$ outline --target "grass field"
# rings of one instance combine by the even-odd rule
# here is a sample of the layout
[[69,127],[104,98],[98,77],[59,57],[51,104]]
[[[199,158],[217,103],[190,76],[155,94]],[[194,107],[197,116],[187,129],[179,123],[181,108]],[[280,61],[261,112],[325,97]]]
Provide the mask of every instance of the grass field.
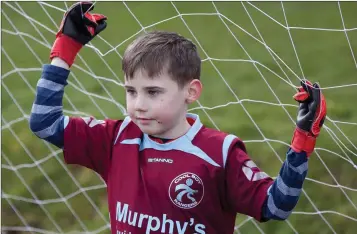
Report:
[[[357,190],[356,169],[352,166],[357,163],[357,85],[357,22],[357,2],[343,2],[339,5],[335,2],[218,2],[126,2],[96,2],[94,11],[108,15],[108,28],[90,46],[82,50],[71,73],[64,100],[65,115],[93,115],[98,118],[123,118],[124,90],[120,84],[123,80],[121,69],[121,55],[136,34],[144,28],[176,31],[197,43],[203,63],[202,77],[204,92],[199,103],[193,104],[191,111],[199,114],[206,125],[237,135],[245,141],[250,155],[257,164],[274,178],[278,173],[293,132],[297,106],[292,97],[300,79],[304,77],[320,83],[327,101],[328,109],[328,119],[319,139],[316,152],[310,157],[308,178],[304,185],[304,192],[294,212],[286,222],[270,222],[261,224],[243,215],[237,215],[237,233],[272,233],[276,234],[301,233],[357,233]],[[2,199],[1,228],[24,234],[26,226],[50,232],[76,232],[88,230],[109,233],[105,225],[109,222],[105,187],[97,175],[86,169],[64,165],[61,150],[40,140],[30,132],[27,119],[34,99],[36,84],[41,74],[41,67],[48,62],[50,48],[66,5],[62,2],[51,2],[44,4],[33,2],[2,2],[2,86],[1,90],[2,128],[1,132],[2,146]]]

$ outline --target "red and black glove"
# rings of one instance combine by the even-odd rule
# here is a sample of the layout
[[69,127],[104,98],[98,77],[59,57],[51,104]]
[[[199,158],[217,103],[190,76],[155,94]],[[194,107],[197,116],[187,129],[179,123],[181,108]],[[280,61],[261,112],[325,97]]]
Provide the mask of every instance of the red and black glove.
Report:
[[51,61],[54,57],[58,57],[63,60],[70,66],[72,65],[79,50],[99,33],[105,29],[107,25],[106,22],[107,17],[101,14],[92,14],[88,12],[94,9],[94,5],[90,2],[80,2],[71,6],[71,8],[65,13],[58,32],[56,35],[56,39],[53,45],[50,55]]
[[316,139],[320,132],[320,130],[323,125],[326,115],[326,103],[325,98],[322,93],[317,83],[312,84],[306,80],[301,82],[301,87],[298,88],[298,92],[294,95],[294,99],[300,103],[299,106],[297,119],[296,126],[292,140],[291,147],[295,152],[306,151],[308,158],[313,151],[316,143]]

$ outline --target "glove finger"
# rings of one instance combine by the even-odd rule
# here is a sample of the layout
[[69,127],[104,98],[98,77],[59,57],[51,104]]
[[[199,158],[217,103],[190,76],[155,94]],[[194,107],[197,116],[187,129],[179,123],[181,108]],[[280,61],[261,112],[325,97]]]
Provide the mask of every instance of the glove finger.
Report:
[[316,83],[315,82],[312,86],[312,90],[314,94],[319,94],[320,92],[320,86]]
[[90,2],[78,2],[74,4],[67,10],[67,13],[76,14],[79,16],[83,16],[88,10],[92,10],[94,7],[94,5]]
[[302,80],[301,83],[301,85],[305,91],[310,93],[311,88],[312,90],[312,85],[310,81],[306,80]]
[[307,80],[303,80],[301,83],[302,86],[305,91],[309,94],[310,100],[307,101],[311,101],[313,99],[312,86],[311,82]]
[[92,15],[97,23],[99,24],[105,20],[107,20],[107,17],[106,16],[102,14],[97,14],[96,13],[92,14]]
[[79,10],[80,11],[81,6],[81,2],[78,2],[74,4],[67,10],[67,12],[71,12],[72,10],[77,11]]
[[95,28],[97,25],[97,23],[94,16],[92,15],[94,14],[86,13],[83,18],[84,23],[88,26],[90,26]]
[[296,89],[300,92],[304,92],[305,91],[303,87],[301,86]]
[[88,32],[93,36],[97,35],[99,33],[105,29],[107,25],[105,21],[107,18],[107,17],[101,14],[94,14],[86,13],[83,19],[86,25]]
[[316,83],[314,83],[312,91],[313,93],[313,101],[310,106],[311,111],[314,113],[313,125],[312,126],[311,132],[315,135],[319,135],[321,126],[323,125],[325,119],[326,113],[326,102],[324,97],[321,92],[319,85]]
[[305,101],[309,98],[309,94],[305,91],[301,91],[297,93],[292,97],[297,101],[299,102],[303,102]]
[[318,135],[319,135],[321,127],[322,127],[326,118],[326,112],[327,114],[326,107],[326,103],[324,99],[322,99],[321,103],[318,107],[316,111],[315,118],[313,122],[313,124],[311,130],[312,133],[317,136]]
[[312,89],[311,87],[312,97],[314,101],[315,102],[320,105],[321,103],[320,104],[321,100],[321,93],[319,85],[316,83],[314,83]]
[[107,20],[107,17],[105,15],[99,14],[94,14],[86,13],[83,18],[86,24],[94,27],[98,24],[102,23],[105,20]]
[[301,82],[301,86],[299,87],[298,88],[298,92],[292,97],[296,100],[295,101],[301,102],[299,103],[308,101],[308,99],[310,96],[308,92],[305,90],[307,89],[305,84],[302,80]]
[[82,13],[81,11],[82,15],[83,15],[88,12],[93,10],[94,8],[94,4],[92,2],[88,2],[87,0],[87,2],[83,1],[84,2],[80,2]]
[[99,23],[95,30],[95,35],[99,34],[100,32],[104,30],[107,26],[107,23],[105,21],[101,21],[103,22]]
[[313,86],[315,88],[313,89],[314,95],[314,100],[316,100],[316,101],[319,105],[319,109],[321,109],[323,115],[326,115],[326,100],[318,84],[316,83],[315,82]]

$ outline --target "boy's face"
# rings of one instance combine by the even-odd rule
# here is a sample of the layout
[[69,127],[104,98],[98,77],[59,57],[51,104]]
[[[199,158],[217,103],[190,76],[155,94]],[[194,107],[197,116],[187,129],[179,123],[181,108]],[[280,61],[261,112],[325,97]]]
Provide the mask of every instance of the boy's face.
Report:
[[135,72],[132,79],[125,79],[127,110],[131,118],[134,122],[144,133],[158,137],[167,138],[176,138],[187,124],[186,118],[187,104],[196,100],[196,96],[192,94],[192,82],[184,87],[181,87],[165,72],[153,78],[148,77],[145,70],[140,69]]

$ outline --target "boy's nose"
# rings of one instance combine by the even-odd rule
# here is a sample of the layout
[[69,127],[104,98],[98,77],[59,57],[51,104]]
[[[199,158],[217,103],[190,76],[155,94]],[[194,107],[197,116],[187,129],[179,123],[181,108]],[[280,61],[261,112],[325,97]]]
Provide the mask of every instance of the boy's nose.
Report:
[[145,98],[141,97],[137,97],[135,104],[135,110],[138,111],[147,111],[146,102],[145,103]]

